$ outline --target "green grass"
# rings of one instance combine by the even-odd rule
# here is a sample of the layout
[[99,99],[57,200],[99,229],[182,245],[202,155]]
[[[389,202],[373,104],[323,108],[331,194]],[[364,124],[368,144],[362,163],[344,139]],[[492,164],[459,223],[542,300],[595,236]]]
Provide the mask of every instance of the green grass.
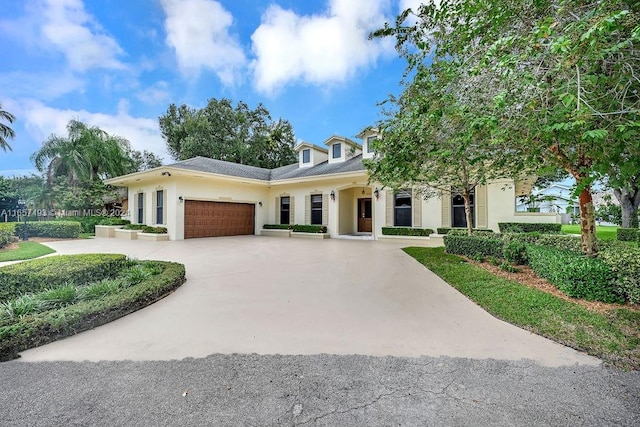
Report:
[[0,262],[31,259],[56,252],[54,250],[37,242],[26,241],[18,244],[20,248],[0,251]]
[[80,239],[91,239],[95,237],[95,233],[80,233],[78,237]]
[[[596,237],[601,240],[617,240],[616,231],[619,227],[617,226],[612,226],[596,225]],[[562,226],[561,231],[566,234],[581,234],[580,225],[578,224],[567,224]]]
[[444,248],[426,248],[410,247],[403,250],[442,278],[452,286],[467,296],[488,312],[498,318],[560,343],[598,357],[608,364],[627,369],[640,369],[640,311],[623,308],[610,310],[605,313],[595,313],[578,304],[564,300],[543,291],[525,286],[515,282],[500,278],[481,268],[465,262],[461,257],[444,253]]

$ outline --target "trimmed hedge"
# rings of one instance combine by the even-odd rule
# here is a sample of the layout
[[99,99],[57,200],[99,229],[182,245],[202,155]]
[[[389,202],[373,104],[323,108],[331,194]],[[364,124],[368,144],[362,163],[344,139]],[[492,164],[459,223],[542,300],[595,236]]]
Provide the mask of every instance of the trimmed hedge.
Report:
[[[496,238],[500,238],[500,236],[492,231],[494,230],[486,229],[472,229],[472,236],[482,236]],[[465,227],[464,229],[459,228],[455,228],[450,230],[447,234],[452,235],[464,236],[468,236],[468,231]]]
[[443,237],[446,253],[461,255],[473,258],[479,257],[488,257],[503,258],[503,251],[504,241],[499,238],[494,238],[483,236],[471,236],[457,235],[449,233]]
[[[131,221],[116,217],[103,217],[103,219],[96,225],[109,225],[113,226],[118,225],[126,225],[131,223],[129,222]],[[95,232],[95,228],[94,226],[94,230]]]
[[150,226],[145,226],[141,229],[143,233],[162,234],[167,234],[168,232],[167,228],[165,227],[160,226],[156,227]]
[[588,257],[574,252],[547,246],[533,245],[527,245],[527,256],[530,266],[539,276],[547,279],[565,294],[571,297],[589,300],[595,300],[610,303],[623,301],[623,297],[615,292],[614,282],[615,276],[610,267],[600,259]]
[[39,222],[16,223],[15,228],[15,235],[22,236],[26,227],[28,237],[41,237],[64,238],[77,238],[81,231],[81,223],[74,221],[43,221]]
[[327,233],[327,227],[323,225],[294,225],[292,229],[293,232],[318,233]]
[[526,249],[526,243],[519,241],[504,241],[503,251],[504,259],[513,264],[522,265],[528,264],[528,259]]
[[15,234],[15,223],[0,223],[0,248],[4,247],[13,241]]
[[84,283],[114,277],[126,266],[126,256],[116,254],[84,254],[82,255],[65,255],[42,258],[11,265],[0,268],[0,302],[15,298],[24,293],[32,293],[61,286],[69,282]]
[[443,227],[437,227],[436,230],[437,234],[447,234],[453,228]]
[[639,241],[640,237],[640,229],[634,228],[618,228],[616,231],[617,236],[617,240],[622,241]]
[[501,233],[508,233],[506,232],[519,233],[536,232],[545,233],[560,233],[562,225],[561,224],[541,223],[525,223],[503,222],[499,222],[498,225]]
[[640,248],[632,247],[626,244],[618,245],[607,245],[601,248],[599,254],[599,258],[610,267],[615,276],[614,286],[617,293],[623,296],[628,301],[636,304],[640,303]]
[[264,224],[262,228],[265,229],[288,230],[293,228],[293,225],[287,224]]
[[148,226],[145,224],[134,224],[128,223],[130,224],[125,224],[123,227],[123,229],[128,230],[143,230],[143,229]]
[[385,235],[413,236],[421,236],[426,237],[433,233],[433,229],[424,228],[398,227],[382,227],[382,234]]
[[0,360],[8,360],[16,357],[17,353],[24,350],[46,344],[110,322],[149,305],[166,296],[182,284],[185,280],[185,270],[184,265],[170,262],[154,261],[164,269],[160,274],[148,277],[137,284],[131,286],[117,293],[98,299],[84,301],[72,305],[31,316],[27,316],[12,324],[0,326]]
[[81,233],[95,233],[95,225],[99,224],[106,218],[103,216],[83,216],[79,215],[77,216],[64,216],[50,219],[50,221],[65,222],[76,222],[80,223]]

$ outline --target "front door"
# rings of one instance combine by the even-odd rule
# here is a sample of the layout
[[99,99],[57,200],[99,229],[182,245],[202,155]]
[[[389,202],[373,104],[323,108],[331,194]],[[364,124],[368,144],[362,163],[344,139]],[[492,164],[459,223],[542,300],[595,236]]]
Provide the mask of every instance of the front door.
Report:
[[359,198],[358,201],[358,232],[372,232],[372,198]]

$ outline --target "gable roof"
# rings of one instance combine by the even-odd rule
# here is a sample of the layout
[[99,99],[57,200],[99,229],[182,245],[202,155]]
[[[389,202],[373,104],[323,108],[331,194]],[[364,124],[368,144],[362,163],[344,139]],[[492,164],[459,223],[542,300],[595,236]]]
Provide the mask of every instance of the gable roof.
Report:
[[171,168],[184,169],[202,172],[252,179],[263,180],[269,181],[271,169],[262,168],[246,165],[198,156],[196,157],[165,166]]

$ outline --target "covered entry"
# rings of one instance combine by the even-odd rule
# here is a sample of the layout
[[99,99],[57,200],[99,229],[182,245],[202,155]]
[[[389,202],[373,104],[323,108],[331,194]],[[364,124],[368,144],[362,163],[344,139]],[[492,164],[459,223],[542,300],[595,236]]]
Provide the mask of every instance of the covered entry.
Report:
[[184,238],[215,237],[224,236],[247,235],[253,235],[255,228],[255,204],[241,203],[185,200],[185,215]]
[[336,202],[338,205],[338,234],[344,236],[357,235],[371,236],[374,220],[373,216],[374,201],[371,188],[366,186],[358,186],[339,190],[339,196]]

